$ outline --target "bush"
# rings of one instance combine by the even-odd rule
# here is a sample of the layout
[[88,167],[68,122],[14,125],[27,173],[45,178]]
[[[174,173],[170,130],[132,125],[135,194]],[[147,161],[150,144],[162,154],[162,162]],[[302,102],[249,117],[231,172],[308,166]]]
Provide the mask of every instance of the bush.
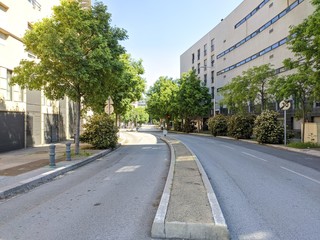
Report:
[[117,144],[118,140],[118,135],[117,137],[118,128],[114,125],[114,121],[106,114],[105,113],[101,114],[96,114],[91,117],[88,122],[89,123],[84,124],[85,131],[84,132],[80,137],[80,141],[82,141],[90,144],[94,146],[94,147],[98,149],[115,148]]
[[245,115],[232,115],[234,116],[229,117],[228,124],[228,135],[234,138],[239,139],[250,139],[252,135],[253,131],[255,116],[251,115],[243,116]]
[[196,130],[196,129],[194,121],[190,120],[192,119],[187,118],[186,120],[185,118],[185,121],[183,125],[183,132],[190,133],[191,133]]
[[289,143],[287,146],[289,147],[302,149],[313,148],[320,148],[320,145],[318,143],[310,142],[304,142],[306,143],[300,142],[291,142],[293,143]]
[[255,134],[256,138],[259,143],[265,143],[278,144],[283,143],[284,131],[282,124],[277,121],[278,113],[273,111],[266,110],[257,117],[255,121],[255,125],[253,131],[254,135]]
[[221,114],[219,114],[213,117],[209,118],[208,122],[208,126],[209,130],[213,136],[225,136],[227,135],[228,121],[226,116]]

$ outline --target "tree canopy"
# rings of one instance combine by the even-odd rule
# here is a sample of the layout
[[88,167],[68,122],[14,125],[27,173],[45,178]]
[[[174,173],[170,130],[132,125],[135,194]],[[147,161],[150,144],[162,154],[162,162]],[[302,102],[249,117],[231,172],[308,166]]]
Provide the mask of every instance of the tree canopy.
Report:
[[14,76],[11,82],[13,84],[18,84],[22,87],[37,90],[43,90],[46,97],[53,100],[60,99],[66,96],[78,104],[77,112],[76,153],[79,153],[79,142],[80,108],[81,104],[88,106],[93,106],[98,102],[107,100],[109,90],[113,85],[116,80],[115,76],[117,72],[121,70],[123,65],[119,60],[121,54],[125,52],[124,48],[118,42],[127,38],[126,31],[122,29],[110,26],[111,14],[107,12],[107,7],[101,3],[96,3],[91,9],[87,10],[82,9],[78,1],[72,1],[62,0],[61,5],[53,7],[53,15],[33,24],[32,29],[28,30],[23,38],[26,50],[36,55],[39,60],[22,60],[19,66],[14,69]]
[[229,109],[235,112],[246,112],[246,109],[248,109],[248,104],[258,103],[261,108],[261,112],[267,108],[267,104],[271,97],[268,91],[268,87],[269,81],[276,78],[276,72],[272,69],[270,64],[265,64],[260,66],[255,66],[242,73],[243,74],[232,79],[230,83],[226,84],[221,90],[220,94],[221,93],[223,97],[222,103],[226,104]]
[[175,110],[176,112],[175,105],[175,101],[176,95],[178,91],[178,86],[176,82],[171,78],[161,76],[147,92],[147,112],[155,119],[167,119],[168,115],[173,117]]

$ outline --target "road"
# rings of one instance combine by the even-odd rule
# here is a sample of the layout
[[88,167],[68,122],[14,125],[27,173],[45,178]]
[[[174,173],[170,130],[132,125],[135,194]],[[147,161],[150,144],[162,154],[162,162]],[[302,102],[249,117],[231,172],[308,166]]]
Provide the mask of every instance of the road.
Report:
[[271,239],[288,240],[313,240],[320,239],[320,165],[320,158],[306,155],[238,141],[188,135],[182,135],[170,134],[175,138],[179,139],[191,149],[199,159],[207,173],[220,204],[228,225],[232,239],[251,240],[267,240]]
[[140,133],[129,132],[124,133],[126,144],[107,156],[67,174],[49,183],[43,185],[27,193],[0,203],[0,240],[18,239],[47,240],[59,240],[98,239],[109,240],[151,239],[150,234],[151,227],[161,196],[167,175],[169,164],[169,151],[166,145],[154,136],[147,133]]

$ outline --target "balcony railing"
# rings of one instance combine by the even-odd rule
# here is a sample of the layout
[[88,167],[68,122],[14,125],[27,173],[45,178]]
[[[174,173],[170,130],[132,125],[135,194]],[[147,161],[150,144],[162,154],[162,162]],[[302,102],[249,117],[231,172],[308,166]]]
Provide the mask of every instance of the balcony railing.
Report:
[[33,6],[33,8],[37,8],[40,12],[41,10],[41,5],[38,1],[34,0],[28,0]]

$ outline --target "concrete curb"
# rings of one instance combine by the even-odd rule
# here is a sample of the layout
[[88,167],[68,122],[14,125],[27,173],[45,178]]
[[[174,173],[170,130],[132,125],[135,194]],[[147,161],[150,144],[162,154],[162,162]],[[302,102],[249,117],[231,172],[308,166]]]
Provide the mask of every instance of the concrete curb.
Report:
[[224,217],[217,199],[206,173],[203,168],[199,160],[185,144],[185,146],[191,153],[195,160],[207,193],[208,200],[211,208],[211,213],[215,224],[205,223],[171,222],[165,222],[166,215],[170,198],[170,194],[174,175],[174,169],[176,158],[173,147],[165,138],[160,138],[170,147],[171,157],[171,162],[168,176],[158,209],[152,226],[151,235],[153,238],[172,239],[229,239],[229,232]]
[[174,150],[172,146],[165,138],[161,137],[160,139],[166,143],[169,147],[170,151],[171,161],[169,171],[166,182],[161,199],[159,205],[153,224],[152,223],[151,236],[154,238],[164,238],[166,237],[165,226],[165,219],[167,211],[170,198],[171,189],[172,185],[174,171],[175,159],[175,155]]
[[[52,170],[28,179],[19,182],[13,185],[9,186],[6,187],[0,190],[0,199],[4,199],[15,196],[16,195],[20,193],[26,192],[34,188],[55,178],[60,175],[61,175],[78,168],[94,161],[106,155],[112,151],[114,151],[110,149],[107,149],[93,155],[82,161],[72,164],[61,167]],[[121,145],[117,145],[116,150]]]

